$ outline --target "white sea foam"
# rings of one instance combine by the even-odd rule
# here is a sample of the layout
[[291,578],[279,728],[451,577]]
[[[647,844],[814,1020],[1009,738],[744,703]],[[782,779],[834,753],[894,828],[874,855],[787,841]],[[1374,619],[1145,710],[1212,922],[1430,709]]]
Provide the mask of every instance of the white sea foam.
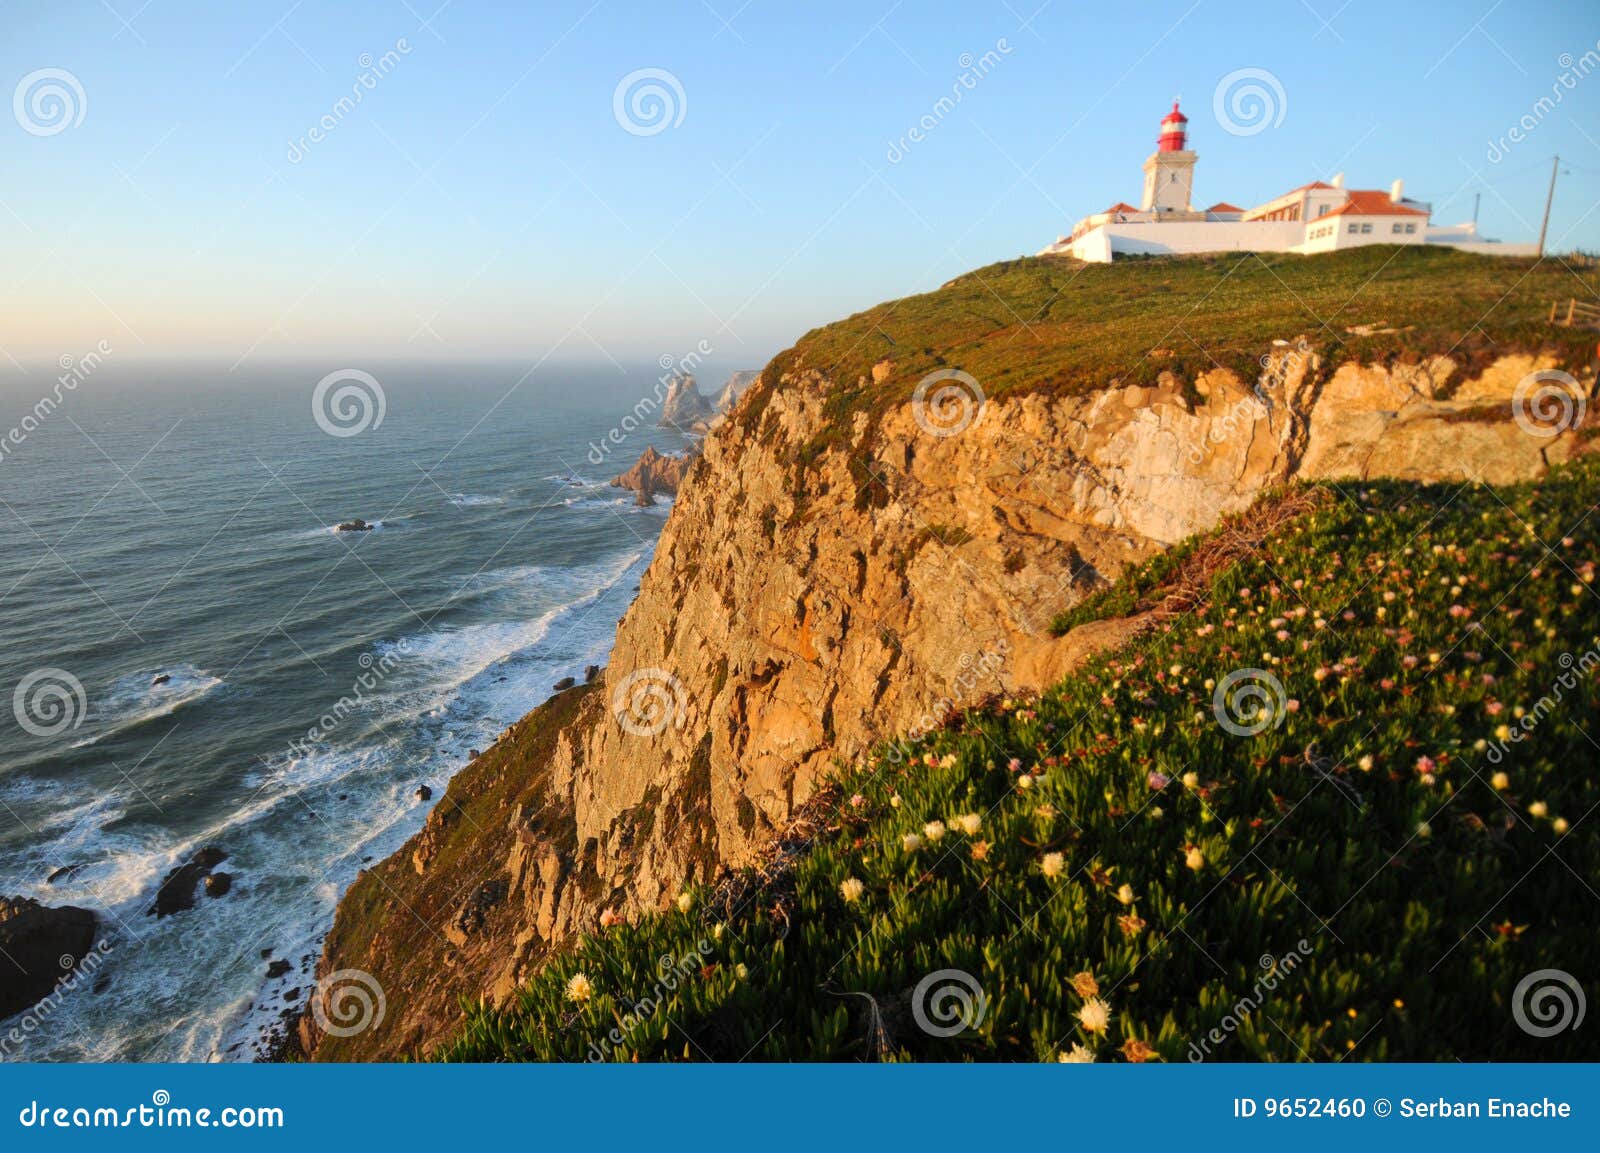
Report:
[[[98,700],[92,697],[86,725],[90,731],[73,744],[73,748],[88,747],[152,721],[172,714],[181,708],[205,697],[224,684],[222,679],[205,673],[191,665],[184,664],[164,669],[139,671],[120,677]],[[167,676],[169,680],[160,684],[153,683],[158,676]]]

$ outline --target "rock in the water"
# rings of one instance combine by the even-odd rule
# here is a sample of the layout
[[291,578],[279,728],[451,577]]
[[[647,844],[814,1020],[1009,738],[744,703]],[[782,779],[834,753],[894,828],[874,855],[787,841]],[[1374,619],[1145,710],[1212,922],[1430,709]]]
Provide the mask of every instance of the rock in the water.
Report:
[[33,1005],[51,993],[60,979],[67,977],[92,948],[96,932],[96,916],[89,910],[69,906],[50,908],[26,897],[0,898],[0,970],[5,976],[0,982],[0,1018],[8,1017]]
[[232,882],[231,874],[224,872],[214,872],[204,878],[204,889],[207,896],[213,898],[218,898],[224,896],[231,890]]
[[155,901],[147,914],[160,918],[190,909],[194,906],[197,887],[228,854],[217,846],[207,846],[196,853],[191,860],[172,869],[165,877],[157,893]]
[[340,533],[351,532],[364,532],[371,531],[375,526],[360,517],[338,523],[335,527],[335,531]]
[[573,687],[577,683],[574,677],[569,676],[561,678],[553,685],[554,691],[560,692]]
[[645,505],[652,503],[650,499],[655,493],[675,494],[694,462],[695,457],[691,455],[671,457],[659,453],[652,447],[647,447],[632,468],[616,477],[610,482],[612,486],[634,491],[640,495],[639,503]]
[[584,676],[585,683],[593,683],[598,676],[601,670],[599,665],[592,664],[585,667]]
[[69,880],[86,866],[82,863],[70,863],[53,870],[46,879],[46,883],[52,885]]
[[671,379],[662,407],[658,426],[675,428],[681,431],[689,431],[709,420],[715,413],[711,400],[699,392],[695,379],[692,375],[682,374]]
[[151,682],[151,687],[158,687],[166,684],[170,682],[171,678],[169,674],[162,673],[156,675]]
[[425,802],[431,800],[433,794],[431,788],[426,785],[421,785],[415,791],[415,796],[418,801]]
[[276,959],[269,964],[266,975],[269,980],[278,979],[291,971],[292,963],[283,959]]

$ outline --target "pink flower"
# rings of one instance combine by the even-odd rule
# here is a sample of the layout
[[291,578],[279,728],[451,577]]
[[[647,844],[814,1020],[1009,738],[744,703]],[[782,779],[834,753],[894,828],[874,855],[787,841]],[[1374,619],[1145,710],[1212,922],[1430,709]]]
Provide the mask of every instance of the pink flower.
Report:
[[1166,775],[1157,771],[1152,771],[1148,774],[1147,781],[1148,787],[1153,790],[1160,790],[1166,788],[1170,782],[1170,778]]
[[867,799],[863,794],[855,793],[850,799],[850,804],[853,808],[858,809],[863,808],[867,803]]
[[1435,760],[1426,755],[1419,757],[1416,763],[1416,768],[1419,773],[1424,774],[1430,774],[1437,766]]
[[1013,757],[1008,762],[1008,769],[1012,772],[1020,772],[1023,766],[1020,758]]
[[1297,699],[1291,698],[1286,701],[1285,706],[1287,712],[1296,713],[1300,710],[1300,703]]

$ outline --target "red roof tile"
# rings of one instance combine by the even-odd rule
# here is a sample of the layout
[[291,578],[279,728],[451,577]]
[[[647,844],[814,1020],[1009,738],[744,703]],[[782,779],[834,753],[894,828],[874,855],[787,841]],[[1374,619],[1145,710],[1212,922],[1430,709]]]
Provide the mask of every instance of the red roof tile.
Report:
[[1393,201],[1386,190],[1352,190],[1347,193],[1347,201],[1323,216],[1358,215],[1389,216],[1397,215],[1428,216],[1427,212]]

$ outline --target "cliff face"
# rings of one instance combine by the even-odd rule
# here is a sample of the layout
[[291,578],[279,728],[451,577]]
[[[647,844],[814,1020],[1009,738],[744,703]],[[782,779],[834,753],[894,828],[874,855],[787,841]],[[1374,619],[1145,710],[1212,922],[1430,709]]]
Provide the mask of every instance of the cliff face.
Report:
[[380,1058],[427,1050],[455,1025],[458,996],[504,999],[552,947],[595,927],[603,911],[629,916],[669,902],[685,883],[749,861],[815,788],[835,757],[850,758],[874,742],[929,728],[950,708],[1049,685],[1075,661],[1084,639],[1049,635],[1051,617],[1127,566],[1249,504],[1262,489],[1295,478],[1511,479],[1536,476],[1574,450],[1576,433],[1540,437],[1512,418],[1513,387],[1545,361],[1508,355],[1469,381],[1444,357],[1407,369],[1344,365],[1330,373],[1304,345],[1271,351],[1260,390],[1219,369],[1186,387],[1169,376],[1154,388],[1114,388],[1076,397],[1001,397],[971,408],[957,431],[908,404],[873,421],[859,413],[842,437],[827,404],[833,385],[814,371],[758,384],[713,431],[685,481],[600,684],[556,697],[460,775],[421,832],[400,854],[364,875],[343,902],[319,972],[362,969],[386,990],[385,1021],[352,1037],[328,1036],[308,1020],[303,1040],[319,1059]]

